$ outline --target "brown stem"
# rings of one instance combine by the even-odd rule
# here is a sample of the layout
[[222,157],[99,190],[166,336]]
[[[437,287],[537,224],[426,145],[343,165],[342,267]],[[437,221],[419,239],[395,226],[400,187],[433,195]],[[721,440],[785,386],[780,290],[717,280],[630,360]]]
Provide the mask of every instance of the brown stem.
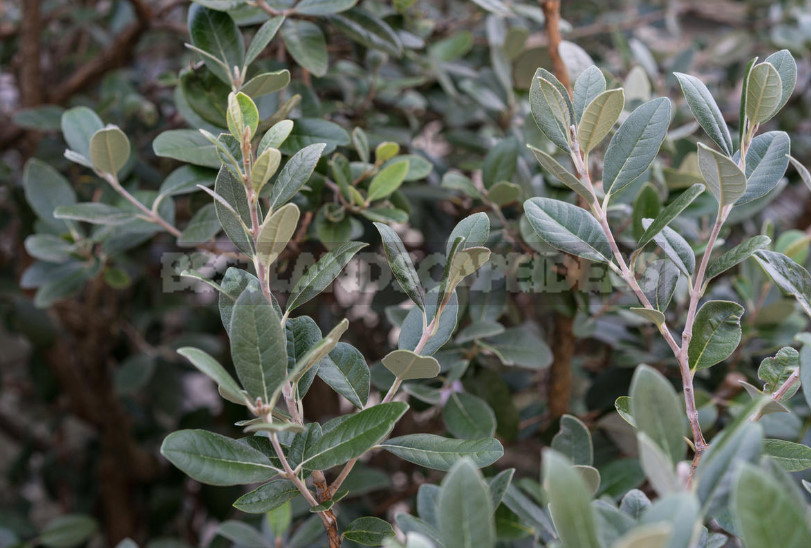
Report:
[[546,20],[546,31],[548,42],[547,44],[555,75],[558,79],[571,94],[571,87],[568,72],[559,51],[559,46],[562,39],[560,29],[560,0],[541,0],[540,4]]
[[547,388],[547,398],[550,418],[554,420],[568,413],[572,386],[572,371],[571,364],[575,348],[574,317],[557,312],[554,317],[554,325],[552,331],[551,348],[554,358],[550,367]]

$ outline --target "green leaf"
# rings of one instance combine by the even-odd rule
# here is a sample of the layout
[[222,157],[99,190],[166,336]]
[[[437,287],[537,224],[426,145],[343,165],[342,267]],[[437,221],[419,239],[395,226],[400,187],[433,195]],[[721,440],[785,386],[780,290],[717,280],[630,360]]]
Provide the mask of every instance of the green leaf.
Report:
[[794,297],[809,316],[811,316],[811,274],[800,265],[781,253],[765,250],[755,252],[754,257],[769,276],[783,292]]
[[308,469],[317,470],[324,470],[358,457],[382,441],[391,431],[395,424],[408,409],[408,405],[402,402],[392,402],[377,405],[361,411],[346,418],[332,429],[324,431],[322,436],[313,444],[306,447],[304,457]]
[[252,78],[242,86],[241,91],[251,97],[255,98],[284,89],[290,83],[290,73],[287,69],[278,71],[262,73],[257,75]]
[[241,546],[257,548],[266,546],[266,542],[262,535],[253,527],[244,522],[233,520],[226,520],[220,524],[217,530],[217,535],[222,537],[232,542],[237,546]]
[[496,417],[489,405],[484,400],[466,392],[453,392],[448,399],[443,410],[443,416],[448,432],[457,438],[468,439],[490,438],[495,434],[496,424]]
[[746,103],[747,91],[749,76],[758,59],[757,56],[749,61],[746,66],[744,71],[740,98],[739,115],[739,137],[738,142],[742,144],[747,126],[745,122],[746,114]]
[[104,173],[116,175],[126,164],[130,156],[130,143],[128,137],[117,127],[113,126],[109,126],[94,133],[90,141],[90,159],[96,169]]
[[297,63],[317,77],[322,77],[326,74],[328,66],[328,58],[325,38],[320,28],[312,22],[301,20],[287,20],[282,28],[282,36],[287,50]]
[[409,168],[408,162],[404,161],[400,161],[391,164],[379,171],[373,178],[370,184],[367,199],[367,203],[384,198],[388,196],[399,188],[405,179]]
[[499,182],[504,181],[509,182],[514,178],[516,170],[519,148],[517,139],[511,137],[502,140],[487,152],[482,169],[482,181],[485,187],[489,189]]
[[72,108],[64,112],[61,118],[61,126],[63,135],[68,147],[88,160],[90,160],[90,142],[92,137],[95,133],[103,128],[103,123],[96,113],[92,110],[86,107],[81,106]]
[[699,310],[696,316],[692,337],[688,349],[688,358],[691,369],[695,371],[709,368],[724,360],[732,354],[740,342],[742,334],[740,321],[744,311],[743,307],[736,303],[728,301],[708,301]]
[[[245,56],[244,65],[248,66],[262,53],[275,36],[285,19],[285,16],[277,16],[269,19],[260,27],[254,35]],[[244,90],[243,91],[255,97],[255,95]],[[279,71],[283,73],[288,71]],[[289,71],[288,73],[288,82],[289,80]]]
[[487,193],[487,200],[498,206],[503,207],[519,201],[523,194],[520,185],[506,181],[499,181],[490,188]]
[[745,109],[748,120],[753,124],[760,124],[766,122],[778,111],[782,97],[783,85],[779,73],[770,63],[764,62],[754,66],[749,73],[747,81],[746,94],[746,104]]
[[681,490],[679,479],[676,475],[674,463],[670,459],[668,455],[663,452],[661,448],[643,432],[637,432],[639,457],[640,462],[647,478],[652,488],[660,497],[664,497],[671,493],[675,493]]
[[76,252],[76,248],[74,245],[60,237],[48,234],[34,234],[27,237],[24,241],[24,246],[27,253],[32,257],[44,261],[52,263],[64,263],[71,259],[72,254]]
[[193,3],[189,10],[188,19],[189,32],[192,44],[197,48],[209,54],[220,62],[216,61],[208,56],[203,56],[203,60],[209,70],[224,82],[230,84],[232,80],[234,67],[242,69],[244,62],[245,47],[242,35],[233,19],[225,12],[212,10]]
[[623,89],[614,89],[603,92],[590,102],[583,113],[577,131],[578,140],[580,148],[583,152],[588,153],[608,135],[622,112],[625,102]]
[[214,204],[206,204],[196,212],[186,227],[178,238],[178,245],[183,246],[195,246],[201,243],[211,240],[221,229],[221,225],[217,216]]
[[274,210],[294,197],[310,178],[325,148],[324,143],[317,143],[305,147],[292,156],[281,170],[273,186],[270,198],[269,210]]
[[339,125],[324,119],[314,118],[298,118],[289,136],[280,149],[284,154],[291,155],[309,145],[316,144],[326,144],[322,154],[329,154],[339,146],[345,146],[350,144],[350,138],[347,132]]
[[569,129],[572,123],[566,101],[556,86],[548,80],[541,77],[537,71],[533,78],[529,93],[531,111],[538,126],[550,141],[566,152],[570,151],[570,133]]
[[[695,256],[693,250],[684,238],[674,230],[668,227],[663,227],[661,231],[653,237],[656,244],[662,249],[665,254],[678,268],[682,272],[688,276],[692,276],[695,269]],[[652,226],[654,221],[650,219],[643,219],[642,224],[646,231]]]
[[239,510],[248,513],[263,514],[277,508],[298,495],[299,491],[292,482],[282,479],[278,479],[266,483],[254,490],[242,496],[233,503],[233,506]]
[[401,240],[394,230],[382,223],[373,223],[380,234],[386,256],[393,273],[400,286],[410,298],[420,309],[424,309],[424,289],[423,289],[412,261]]
[[382,359],[382,364],[398,378],[402,380],[429,379],[436,377],[440,371],[440,364],[435,358],[428,356],[421,356],[409,350],[404,350],[400,349],[391,352]]
[[783,49],[767,57],[764,62],[772,65],[777,71],[781,80],[781,98],[775,113],[780,111],[790,99],[795,87],[797,76],[797,68],[796,63],[792,55],[787,49]]
[[768,194],[777,186],[783,177],[787,168],[790,149],[790,138],[785,132],[773,131],[756,136],[747,150],[746,159],[746,173],[747,181],[746,192],[737,200],[736,205],[749,203]]
[[597,548],[601,546],[597,536],[594,511],[591,502],[590,491],[581,476],[564,457],[552,450],[544,450],[542,457],[542,469],[543,483],[549,503],[549,510],[563,548]]
[[134,220],[135,216],[131,213],[122,209],[102,203],[94,202],[86,202],[69,205],[59,206],[54,211],[54,217],[58,219],[66,219],[104,225],[120,225]]
[[76,194],[68,181],[58,172],[49,165],[35,158],[26,161],[22,179],[25,196],[28,203],[40,219],[48,225],[66,232],[68,228],[67,222],[54,218],[54,210],[58,207],[76,204]]
[[658,98],[642,104],[629,115],[611,139],[604,156],[603,186],[606,193],[617,193],[636,180],[648,169],[655,158],[664,139],[670,122],[671,106],[668,98]]
[[38,536],[38,543],[48,548],[70,548],[87,542],[95,535],[98,530],[98,524],[95,519],[89,516],[81,514],[68,514],[49,521]]
[[581,182],[580,179],[556,161],[553,157],[542,151],[528,144],[528,148],[533,152],[537,160],[546,171],[555,177],[580,196],[589,204],[593,203],[595,199],[593,191]]
[[[771,393],[777,390],[791,375],[800,365],[800,357],[799,353],[796,349],[789,347],[784,347],[779,350],[775,356],[763,359],[758,369],[758,377],[764,384],[763,388],[765,392]],[[790,399],[799,387],[795,384],[789,390],[784,397],[786,400]]]
[[588,429],[577,417],[570,415],[563,415],[560,420],[560,431],[553,437],[551,445],[553,449],[569,459],[573,464],[591,466],[593,463],[593,449],[591,436]]
[[721,207],[734,203],[745,194],[747,187],[747,180],[745,175],[737,164],[727,157],[707,147],[702,143],[698,143],[698,161],[700,170],[709,190],[716,199]]
[[674,74],[678,80],[689,107],[697,121],[707,134],[722,150],[729,157],[733,156],[733,148],[731,135],[721,112],[706,85],[698,78],[685,74],[676,72]]
[[[352,132],[352,142],[360,158],[363,163],[370,163],[370,148],[367,134],[359,127],[355,127]],[[380,158],[379,152],[384,143],[381,143],[376,149],[376,158]],[[398,146],[398,153],[399,151],[399,144]]]
[[[699,502],[692,493],[679,492],[663,497],[653,503],[644,513],[639,522],[651,526],[672,526],[672,531],[665,546],[669,548],[690,548],[699,544],[699,535],[701,528],[701,516]],[[709,542],[705,546],[710,546]]]
[[370,48],[375,49],[396,57],[400,57],[402,53],[402,44],[396,32],[384,21],[369,11],[359,8],[355,8],[350,11],[346,11],[338,15],[330,16],[329,20],[335,27],[346,35],[352,40]]
[[263,403],[270,403],[271,397],[287,378],[287,351],[286,338],[280,323],[280,316],[258,288],[248,287],[237,299],[233,309],[229,332],[231,343],[231,354],[238,377],[242,385],[252,398],[262,398]]
[[323,381],[339,394],[343,396],[358,409],[363,409],[368,399],[370,387],[370,371],[363,356],[358,349],[346,343],[339,342],[335,348],[329,353],[328,357],[323,359],[317,373]]
[[615,409],[620,416],[630,425],[636,429],[636,422],[633,417],[631,411],[631,398],[627,396],[619,396],[615,401]]
[[630,389],[631,413],[638,429],[648,435],[668,456],[674,465],[684,457],[685,449],[684,437],[685,433],[685,425],[682,408],[679,398],[671,384],[661,373],[646,365],[642,364],[635,370]]
[[159,189],[159,196],[165,197],[190,193],[198,190],[198,185],[205,186],[211,186],[215,180],[216,174],[214,171],[207,169],[189,165],[184,165],[171,172],[168,177],[164,180]]
[[690,205],[705,189],[704,184],[696,183],[682,193],[658,214],[651,224],[646,228],[637,245],[640,249],[646,245]]
[[483,246],[487,241],[490,233],[490,222],[487,214],[483,212],[479,212],[463,219],[455,226],[450,235],[446,247],[446,254],[450,253],[453,242],[459,237],[465,238],[460,246],[462,250],[475,247]]
[[469,459],[463,459],[454,465],[442,482],[437,505],[438,515],[442,517],[439,523],[440,537],[445,548],[474,548],[495,545],[496,536],[492,504],[488,487],[475,465]]
[[531,369],[542,369],[551,365],[553,359],[551,349],[529,326],[518,326],[506,329],[499,333],[479,341],[480,345],[495,353],[498,358],[504,365],[515,366]]
[[462,440],[447,438],[431,434],[413,434],[390,439],[381,444],[381,448],[398,456],[403,459],[423,467],[439,470],[448,470],[462,458],[468,458],[479,468],[488,466],[500,458],[503,454],[503,448],[497,440],[491,438]]
[[744,465],[736,481],[733,496],[732,510],[741,537],[747,548],[771,548],[777,546],[784,548],[803,548],[811,537],[811,530],[805,506],[796,504],[794,498],[760,468],[750,465]]
[[664,312],[673,296],[678,281],[680,277],[680,272],[677,266],[671,261],[667,259],[660,259],[654,261],[647,266],[639,283],[649,300],[658,311]]
[[215,199],[214,203],[217,215],[225,233],[240,250],[249,255],[253,255],[253,237],[245,230],[250,224],[250,208],[243,184],[226,167],[222,167],[217,175],[215,183],[215,191],[220,199]]
[[199,370],[215,382],[221,390],[224,390],[237,397],[241,397],[242,389],[228,372],[224,369],[220,363],[207,353],[199,349],[191,347],[182,347],[177,350],[178,354],[186,358]]
[[166,437],[161,447],[161,454],[182,471],[193,479],[205,484],[225,486],[230,485],[239,485],[267,481],[277,474],[269,459],[260,451],[245,443],[217,434],[201,430],[179,430]]
[[293,130],[294,126],[294,122],[290,120],[281,120],[272,126],[265,134],[260,141],[257,147],[257,155],[261,155],[269,148],[274,148],[279,149]]
[[359,242],[347,242],[339,245],[325,255],[299,279],[292,291],[287,304],[287,313],[310,300],[319,294],[339,275],[341,271],[357,252],[368,244]]
[[767,248],[772,240],[768,237],[763,235],[759,235],[748,239],[724,253],[709,264],[706,275],[707,281],[723,273],[752,256],[756,251]]
[[274,148],[266,148],[257,158],[253,166],[251,176],[251,183],[255,192],[259,193],[264,186],[277,171],[281,161],[281,154],[279,150]]
[[228,128],[232,135],[238,142],[242,142],[243,137],[243,133],[246,127],[250,129],[250,137],[252,138],[258,127],[259,119],[259,114],[256,106],[251,98],[243,92],[235,93],[231,92],[228,97],[228,104],[226,118]]
[[[399,349],[411,350],[415,349],[423,333],[423,314],[428,324],[434,319],[438,307],[439,287],[435,287],[426,294],[425,307],[425,313],[416,306],[410,310],[402,324],[398,344]],[[439,325],[434,334],[423,347],[419,354],[425,356],[432,355],[448,341],[456,328],[459,309],[458,299],[454,291],[439,319]]]
[[606,90],[606,79],[602,72],[598,67],[591,65],[578,76],[574,84],[572,102],[575,115],[575,122],[579,124],[583,113],[586,108],[595,98]]
[[598,262],[611,262],[612,252],[605,234],[597,220],[587,211],[575,205],[547,198],[532,198],[524,203],[526,217],[536,234],[550,245],[562,251]]
[[166,157],[200,166],[219,169],[222,163],[217,152],[215,145],[199,132],[194,130],[167,130],[158,135],[153,142],[153,149],[155,154],[160,157]]
[[783,469],[788,472],[799,472],[811,468],[811,448],[802,444],[778,439],[765,439],[763,442],[763,452],[778,464]]
[[342,535],[344,539],[366,546],[378,546],[382,545],[385,539],[396,536],[393,527],[387,522],[381,519],[374,517],[362,517],[354,520],[347,526]]
[[256,243],[259,260],[268,268],[284,250],[297,229],[300,212],[298,207],[292,203],[288,203],[275,211],[265,219],[260,228]]

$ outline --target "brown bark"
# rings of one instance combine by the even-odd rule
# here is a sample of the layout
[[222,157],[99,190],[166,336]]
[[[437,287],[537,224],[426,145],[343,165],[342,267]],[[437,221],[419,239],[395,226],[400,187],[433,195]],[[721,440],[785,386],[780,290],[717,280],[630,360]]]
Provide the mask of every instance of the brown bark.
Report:
[[546,19],[546,30],[548,42],[548,50],[553,66],[553,72],[558,79],[571,94],[571,86],[570,81],[566,67],[559,53],[559,46],[562,39],[560,31],[560,0],[541,0],[541,7]]
[[21,102],[23,107],[36,106],[42,102],[42,94],[40,60],[40,0],[29,0],[22,3],[22,17],[20,31],[20,54],[21,58],[20,79],[20,86]]

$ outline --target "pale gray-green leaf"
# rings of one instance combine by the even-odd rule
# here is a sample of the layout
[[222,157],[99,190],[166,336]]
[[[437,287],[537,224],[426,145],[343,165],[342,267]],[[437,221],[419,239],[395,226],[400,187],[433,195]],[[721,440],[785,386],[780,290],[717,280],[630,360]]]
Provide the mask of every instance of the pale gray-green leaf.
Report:
[[488,466],[500,458],[503,454],[503,448],[497,440],[491,438],[473,439],[453,439],[431,434],[412,434],[390,439],[381,444],[381,447],[403,459],[421,466],[438,470],[448,470],[462,458],[469,458],[478,468]]
[[526,217],[536,234],[550,245],[565,252],[599,262],[610,262],[612,255],[610,245],[603,230],[597,221],[590,213],[583,209],[571,204],[547,198],[533,198],[525,202],[524,206]]

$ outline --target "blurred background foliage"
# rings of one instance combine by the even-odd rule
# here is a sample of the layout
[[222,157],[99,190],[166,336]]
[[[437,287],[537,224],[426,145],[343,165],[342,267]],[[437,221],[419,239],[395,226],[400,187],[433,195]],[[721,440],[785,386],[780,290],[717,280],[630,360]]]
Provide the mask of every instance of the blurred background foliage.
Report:
[[[83,513],[96,519],[106,544],[130,537],[160,546],[210,541],[219,522],[240,515],[230,505],[240,490],[199,486],[158,458],[157,448],[166,434],[174,429],[200,427],[235,434],[234,422],[243,418],[236,406],[221,403],[212,386],[173,352],[188,343],[221,355],[225,341],[212,293],[172,289],[175,242],[165,235],[128,241],[98,271],[79,280],[63,280],[48,296],[19,286],[31,259],[23,244],[36,222],[21,185],[23,164],[34,156],[58,168],[86,200],[98,191],[89,174],[64,159],[59,117],[68,106],[87,105],[128,134],[136,153],[126,172],[141,188],[157,190],[177,162],[155,156],[151,143],[162,130],[206,126],[179,88],[179,76],[199,60],[186,47],[188,2],[181,0],[4,0],[0,5],[0,427],[0,540],[34,537],[57,516]],[[283,95],[268,95],[259,106],[270,112],[298,93],[291,117],[306,120],[300,142],[313,139],[356,160],[351,130],[362,127],[372,146],[390,140],[426,167],[424,179],[404,185],[394,200],[408,216],[407,246],[419,256],[443,249],[451,228],[470,212],[485,211],[499,222],[490,241],[500,251],[526,252],[536,246],[518,221],[520,198],[565,191],[544,177],[522,144],[542,140],[524,105],[530,80],[537,66],[553,70],[542,8],[534,2],[362,0],[353,16],[306,16],[324,34],[329,63],[298,56],[286,41],[275,39],[256,63],[268,70],[290,69],[293,81]],[[634,435],[613,410],[615,397],[626,394],[634,366],[662,358],[660,343],[607,299],[599,308],[577,293],[497,292],[491,319],[511,329],[511,341],[457,341],[466,368],[459,382],[491,407],[506,452],[497,469],[516,467],[516,478],[538,478],[540,448],[549,444],[563,412],[575,413],[593,429],[596,465],[603,474],[602,494],[619,494],[643,484],[644,476],[634,457]],[[736,123],[742,73],[748,60],[787,47],[799,62],[796,92],[770,127],[790,133],[794,157],[811,164],[811,9],[806,1],[723,0],[563,2],[560,53],[571,77],[593,62],[623,82],[629,104],[669,95],[679,106],[666,147],[672,162],[650,176],[655,189],[694,183],[689,136],[697,129],[681,97],[672,71],[696,74],[709,86],[728,122]],[[789,343],[806,323],[791,302],[758,288],[764,276],[749,264],[717,289],[751,300],[742,344],[735,356],[700,379],[703,421],[715,423],[720,403],[740,395],[739,379],[752,378],[760,358]],[[405,298],[390,286],[376,294],[327,294],[306,308],[324,326],[347,315],[357,345],[371,364],[388,352],[403,314],[393,307]],[[811,201],[791,170],[783,193],[737,221],[727,239],[758,233],[765,222],[774,225],[779,249],[807,266]],[[410,506],[419,484],[439,479],[379,454],[355,477],[360,495],[351,503],[383,518]],[[300,250],[320,251],[320,241],[378,241],[368,217],[341,211],[316,177],[305,208],[307,229],[296,237]],[[763,419],[769,436],[808,442],[808,412]],[[305,413],[313,419],[335,415],[344,405],[333,392],[316,382]],[[405,419],[398,432],[442,432],[446,427],[441,413],[431,412]],[[241,7],[232,13],[249,36],[268,16]],[[176,220],[186,222],[208,199],[198,195],[177,201]],[[95,521],[73,524],[92,533]],[[505,357],[505,347],[525,350]]]

